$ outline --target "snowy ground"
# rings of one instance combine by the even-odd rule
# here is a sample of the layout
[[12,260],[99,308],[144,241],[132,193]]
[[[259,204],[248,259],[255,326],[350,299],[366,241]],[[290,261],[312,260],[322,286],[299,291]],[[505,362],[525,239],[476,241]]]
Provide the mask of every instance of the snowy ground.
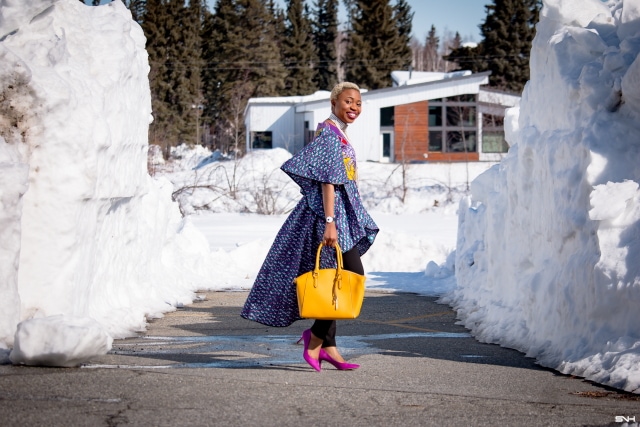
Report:
[[[488,163],[464,164],[414,164],[406,166],[404,186],[398,165],[366,162],[359,166],[360,184],[364,201],[381,230],[372,249],[362,258],[370,287],[382,291],[403,291],[431,295],[441,295],[454,286],[453,259],[458,222],[457,209],[460,199],[468,194],[468,182],[494,164]],[[286,217],[286,212],[275,215],[257,215],[256,182],[265,183],[260,189],[263,194],[268,192],[277,203],[273,205],[276,212],[285,212],[291,209],[300,198],[299,190],[278,167],[291,155],[283,150],[258,151],[249,154],[239,161],[207,161],[211,153],[198,149],[190,150],[185,147],[180,147],[173,152],[178,160],[160,168],[158,174],[172,181],[182,210],[189,213],[188,218],[206,237],[213,252],[218,272],[217,280],[209,286],[219,289],[249,289],[276,234]],[[232,197],[227,180],[234,170],[239,178]],[[405,198],[404,204],[399,200],[403,193]]]

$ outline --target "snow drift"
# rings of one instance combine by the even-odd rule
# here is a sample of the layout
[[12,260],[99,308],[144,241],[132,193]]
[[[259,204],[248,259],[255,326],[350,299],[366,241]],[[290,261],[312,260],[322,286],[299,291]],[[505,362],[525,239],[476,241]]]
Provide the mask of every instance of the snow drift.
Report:
[[[0,347],[12,347],[18,321],[62,315],[66,317],[27,324],[11,359],[25,363],[58,364],[57,358],[46,358],[36,352],[19,354],[24,348],[36,348],[27,341],[42,340],[50,334],[80,334],[87,329],[75,326],[95,321],[106,333],[93,333],[94,342],[78,339],[77,345],[105,353],[110,347],[110,339],[127,336],[145,327],[146,317],[159,316],[176,305],[192,301],[193,292],[204,285],[213,272],[207,270],[208,244],[202,235],[180,215],[177,205],[171,202],[172,184],[151,179],[147,172],[147,134],[151,113],[147,58],[144,34],[120,0],[101,7],[89,7],[75,0],[1,0],[0,5],[0,257]],[[56,349],[47,348],[46,354],[56,354]]]
[[461,204],[456,261],[457,288],[442,300],[455,307],[463,323],[480,340],[519,349],[548,367],[636,393],[640,392],[640,190],[640,7],[635,0],[545,0],[531,55],[531,79],[524,90],[517,123],[512,122],[507,137],[512,147],[503,162],[477,178],[471,185],[472,197]]

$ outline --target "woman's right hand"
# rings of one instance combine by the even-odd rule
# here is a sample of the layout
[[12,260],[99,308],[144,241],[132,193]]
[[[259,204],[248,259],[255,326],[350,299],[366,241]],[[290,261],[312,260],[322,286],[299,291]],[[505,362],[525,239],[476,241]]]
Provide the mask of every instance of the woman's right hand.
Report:
[[336,226],[334,222],[330,223],[326,223],[325,228],[323,239],[323,245],[331,247],[335,247],[337,240],[337,230]]

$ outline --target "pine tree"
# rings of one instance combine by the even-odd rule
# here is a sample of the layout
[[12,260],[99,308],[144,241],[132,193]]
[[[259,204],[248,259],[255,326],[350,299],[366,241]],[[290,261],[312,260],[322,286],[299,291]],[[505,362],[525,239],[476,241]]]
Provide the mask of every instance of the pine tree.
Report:
[[450,45],[450,49],[457,49],[461,47],[462,45],[462,40],[460,35],[459,32],[456,32],[453,40],[452,40]]
[[395,7],[390,6],[389,0],[357,0],[358,7],[355,14],[351,18],[351,24],[352,30],[349,35],[349,43],[345,59],[346,79],[355,82],[368,89],[377,89],[391,86],[391,71],[407,68],[411,63],[412,56],[410,46],[411,21],[412,15],[409,5],[403,0],[399,0]]
[[459,32],[455,32],[454,38],[445,39],[442,44],[440,51],[439,56],[441,60],[441,71],[448,72],[457,68],[456,63],[446,59],[451,52],[461,48],[462,46],[462,39]]
[[397,0],[396,5],[394,5],[394,19],[398,33],[397,44],[395,54],[398,57],[397,62],[399,69],[405,68],[411,64],[411,57],[412,57],[410,44],[411,42],[412,22],[414,14],[411,9],[406,0]]
[[439,39],[436,34],[436,29],[434,25],[432,25],[425,42],[424,51],[424,57],[425,71],[439,71],[439,54],[438,50],[439,44]]
[[206,65],[202,76],[205,100],[205,115],[214,128],[215,139],[213,144],[224,151],[240,151],[244,134],[243,117],[244,109],[249,98],[254,97],[277,96],[283,91],[286,72],[282,63],[275,30],[275,19],[267,3],[259,0],[218,0],[214,12],[206,17],[203,33],[203,57]]
[[313,32],[313,39],[317,56],[314,80],[316,88],[323,90],[331,90],[338,81],[337,72],[338,65],[337,61],[336,42],[338,35],[338,0],[317,0],[315,6],[315,20],[312,24]]
[[177,83],[176,88],[179,92],[177,101],[181,108],[180,114],[182,119],[180,131],[180,140],[190,143],[200,144],[200,116],[203,102],[202,98],[201,77],[202,64],[201,37],[203,13],[202,0],[190,0],[187,8],[183,7],[178,22],[181,32],[181,41],[177,45],[176,57],[182,65],[177,76]]
[[189,6],[185,7],[183,0],[147,0],[145,13],[142,26],[147,38],[147,49],[151,69],[149,76],[154,120],[150,127],[150,142],[161,145],[167,154],[169,147],[183,143],[197,143],[197,113],[193,107],[198,105],[198,90],[200,74],[200,50],[200,0],[191,0]]
[[462,47],[453,50],[446,60],[455,61],[461,69],[467,69],[474,72],[491,70],[490,78],[490,85],[502,89],[517,92],[521,92],[529,78],[529,58],[532,41],[535,35],[535,25],[538,21],[541,5],[539,0],[493,0],[493,4],[486,5],[487,17],[484,23],[480,26],[483,40],[476,48]]
[[488,67],[492,72],[490,78],[492,86],[520,92],[529,78],[529,59],[532,41],[535,35],[535,25],[538,20],[539,5],[537,0],[494,0],[494,4],[486,5],[487,17],[481,28],[484,39],[482,43],[483,47],[483,54],[487,57]]
[[484,55],[484,47],[483,43],[479,43],[476,47],[464,46],[462,44],[458,33],[456,33],[456,37],[450,47],[450,52],[445,56],[445,60],[456,64],[458,70],[468,70],[474,72],[486,71],[489,66]]
[[304,95],[313,93],[316,89],[316,85],[314,81],[314,73],[313,64],[316,57],[311,30],[311,21],[306,17],[309,13],[308,7],[303,6],[303,0],[288,0],[285,35],[282,48],[284,65],[287,70],[287,76],[285,80],[285,87],[283,95]]
[[149,128],[149,143],[160,145],[167,156],[171,142],[174,138],[166,119],[170,116],[169,107],[166,101],[168,97],[168,84],[164,82],[167,71],[167,42],[164,29],[169,18],[164,7],[162,0],[147,0],[145,18],[142,27],[147,40],[146,49],[148,53],[150,69],[149,76],[152,106],[152,111],[154,119]]
[[[284,62],[287,54],[285,45],[288,43],[287,38],[287,25],[285,13],[283,10],[276,5],[274,0],[267,0],[267,7],[271,23],[269,24],[273,27],[274,37],[274,42],[280,54],[279,56],[284,68],[285,64]],[[286,93],[286,80],[285,85],[278,95],[284,96]],[[285,68],[285,72],[289,73]]]
[[143,19],[146,8],[146,0],[125,0],[124,3],[131,12],[133,20],[140,24],[141,24]]
[[228,31],[233,27],[236,17],[234,11],[234,0],[217,0],[213,13],[206,10],[204,14],[201,49],[202,53],[203,67],[201,75],[203,99],[203,113],[202,120],[209,125],[210,132],[213,136],[213,148],[222,148],[221,144],[224,126],[221,126],[223,121],[222,109],[219,100],[218,89],[221,84],[222,64],[218,63],[223,59],[222,44],[226,39]]

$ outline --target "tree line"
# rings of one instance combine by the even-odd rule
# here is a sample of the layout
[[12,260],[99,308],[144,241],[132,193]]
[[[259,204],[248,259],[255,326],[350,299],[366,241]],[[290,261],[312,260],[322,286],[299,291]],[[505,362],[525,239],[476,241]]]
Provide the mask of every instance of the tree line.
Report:
[[[149,128],[149,143],[161,146],[166,155],[174,145],[205,143],[226,153],[242,151],[244,137],[244,112],[248,99],[255,97],[307,95],[319,90],[330,90],[337,81],[352,81],[369,90],[391,87],[391,70],[452,71],[456,69],[469,69],[475,72],[492,70],[491,85],[519,92],[528,78],[528,57],[540,6],[540,0],[496,0],[486,6],[487,18],[481,29],[484,40],[475,46],[464,45],[459,34],[441,44],[432,25],[424,44],[411,37],[413,13],[406,0],[343,0],[349,21],[340,30],[338,19],[339,0],[285,0],[284,10],[277,6],[274,0],[216,0],[211,11],[204,0],[123,0],[134,18],[141,26],[146,36],[150,67],[149,73],[154,121]],[[79,0],[98,5],[101,0]]]

